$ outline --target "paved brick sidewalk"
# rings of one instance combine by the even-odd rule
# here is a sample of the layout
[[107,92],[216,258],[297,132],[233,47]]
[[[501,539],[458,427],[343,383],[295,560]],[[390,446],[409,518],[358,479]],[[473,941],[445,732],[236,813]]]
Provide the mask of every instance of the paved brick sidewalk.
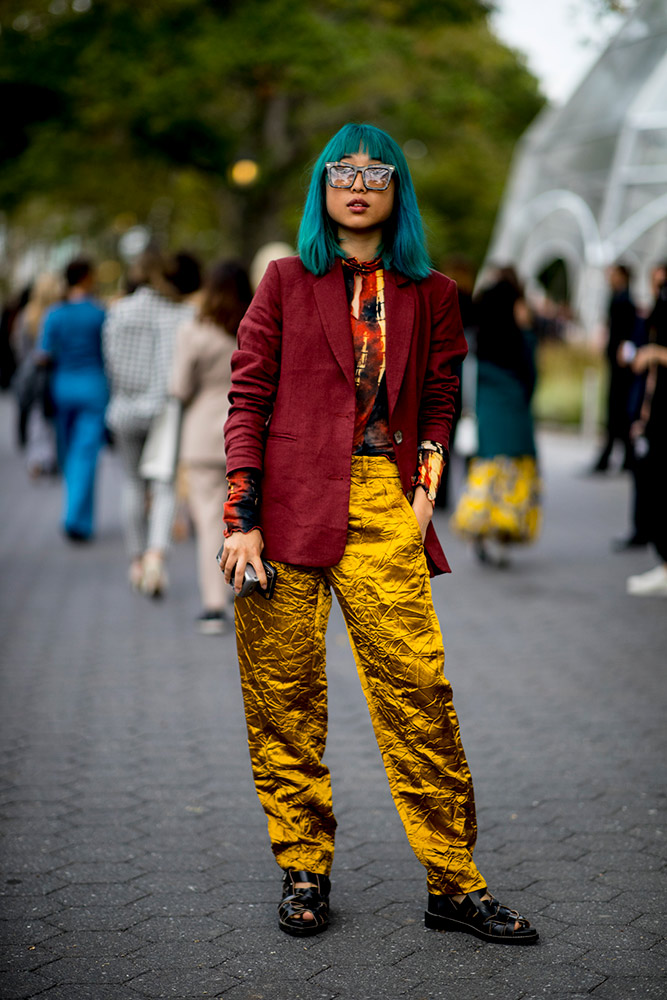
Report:
[[29,483],[11,446],[9,400],[0,400],[2,640],[2,959],[1,1000],[138,1000],[144,998],[251,1000],[504,1000],[665,998],[665,661],[667,602],[625,597],[624,577],[654,564],[652,554],[610,555],[608,540],[626,529],[627,480],[579,477],[593,450],[574,438],[543,438],[547,486],[546,528],[538,547],[520,553],[509,572],[490,571],[475,564],[437,516],[455,574],[433,584],[463,736],[476,783],[480,825],[477,860],[499,897],[528,914],[543,934],[536,949],[499,948],[423,929],[424,875],[412,856],[389,794],[338,614],[329,630],[331,729],[327,758],[333,773],[339,830],[331,930],[309,941],[288,938],[275,927],[280,875],[267,849],[264,820],[252,789],[232,637],[202,638],[192,628],[197,606],[192,543],[176,546],[171,560],[172,588],[162,604],[141,600],[127,588],[118,519],[119,474],[114,455],[104,456],[99,540],[89,548],[69,548],[58,535],[59,485]]

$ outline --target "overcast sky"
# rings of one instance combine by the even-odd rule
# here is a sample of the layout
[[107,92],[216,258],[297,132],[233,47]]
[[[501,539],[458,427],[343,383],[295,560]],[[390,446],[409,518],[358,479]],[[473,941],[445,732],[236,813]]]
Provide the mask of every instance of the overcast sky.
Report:
[[623,21],[620,15],[596,16],[596,0],[497,0],[498,12],[492,17],[495,30],[505,43],[525,54],[530,68],[540,81],[547,97],[557,103],[564,103]]

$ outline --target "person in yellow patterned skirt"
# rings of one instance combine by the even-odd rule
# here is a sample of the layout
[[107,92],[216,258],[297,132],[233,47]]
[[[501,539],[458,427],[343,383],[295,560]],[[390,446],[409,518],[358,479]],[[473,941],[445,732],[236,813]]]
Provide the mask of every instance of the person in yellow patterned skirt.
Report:
[[507,566],[509,545],[531,543],[537,538],[541,524],[541,488],[535,443],[531,403],[536,381],[535,351],[536,339],[532,331],[532,316],[524,300],[522,288],[512,267],[498,270],[496,282],[481,295],[478,306],[477,363],[478,376],[476,404],[479,436],[477,454],[470,464],[465,488],[451,520],[452,530],[473,542],[475,552],[481,562]]

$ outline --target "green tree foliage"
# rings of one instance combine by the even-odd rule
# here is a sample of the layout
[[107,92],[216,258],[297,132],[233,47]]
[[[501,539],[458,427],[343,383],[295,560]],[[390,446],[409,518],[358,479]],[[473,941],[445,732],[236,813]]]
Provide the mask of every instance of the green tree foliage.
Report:
[[[406,147],[431,236],[433,258],[457,251],[479,261],[484,252],[514,143],[542,104],[535,81],[517,57],[495,39],[488,28],[488,5],[478,0],[142,0],[4,0],[0,8],[0,101],[4,110],[0,146],[0,205],[10,219],[47,217],[55,210],[99,233],[134,217],[168,238],[211,252],[232,250],[249,256],[263,240],[294,237],[310,164],[327,138],[347,120],[371,121],[390,131]],[[258,182],[242,190],[234,185],[229,170],[239,158],[252,158],[259,166]]]

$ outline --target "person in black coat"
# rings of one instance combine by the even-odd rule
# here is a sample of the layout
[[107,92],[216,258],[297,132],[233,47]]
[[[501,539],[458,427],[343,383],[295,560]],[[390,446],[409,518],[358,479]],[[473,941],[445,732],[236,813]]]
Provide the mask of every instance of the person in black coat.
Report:
[[667,478],[664,471],[667,466],[667,281],[665,268],[653,311],[649,319],[649,343],[639,349],[632,363],[633,371],[638,374],[647,373],[645,393],[639,420],[635,427],[637,460],[637,489],[643,510],[643,522],[648,538],[660,560],[658,565],[647,572],[628,578],[626,588],[628,593],[637,596],[667,597]]
[[629,368],[618,363],[619,346],[624,342],[633,340],[636,321],[636,308],[630,296],[629,287],[631,276],[629,268],[622,264],[616,264],[609,270],[609,282],[612,292],[609,305],[608,320],[609,333],[606,354],[609,370],[609,387],[607,407],[606,439],[601,453],[594,467],[595,472],[603,473],[607,471],[614,444],[617,440],[623,443],[624,450],[623,469],[632,469],[633,452],[630,436],[630,397],[634,379]]

